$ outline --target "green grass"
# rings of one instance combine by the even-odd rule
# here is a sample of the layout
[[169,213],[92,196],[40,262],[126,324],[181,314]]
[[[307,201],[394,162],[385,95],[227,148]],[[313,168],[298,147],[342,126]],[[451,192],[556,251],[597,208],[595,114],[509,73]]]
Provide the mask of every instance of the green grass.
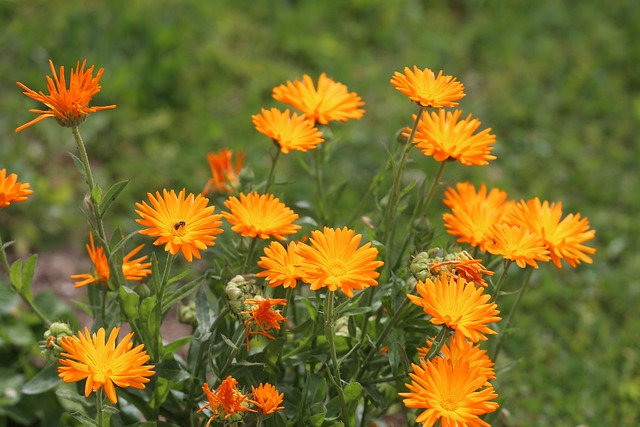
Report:
[[[83,58],[105,69],[101,93],[94,98],[96,105],[118,104],[118,109],[93,115],[81,128],[100,182],[105,186],[125,178],[132,180],[115,207],[111,222],[133,230],[133,203],[161,187],[201,189],[209,174],[205,153],[227,147],[242,147],[258,177],[269,167],[268,141],[253,129],[250,115],[278,103],[270,98],[271,87],[307,73],[316,76],[323,71],[365,98],[367,114],[361,121],[336,128],[340,138],[335,175],[350,183],[335,215],[343,221],[386,156],[384,147],[405,124],[413,109],[388,82],[393,72],[415,64],[455,75],[465,84],[467,95],[460,107],[477,117],[497,135],[496,153],[499,159],[486,168],[448,167],[444,177],[452,182],[467,179],[506,189],[514,199],[535,197],[562,202],[566,211],[585,214],[597,232],[595,264],[577,269],[542,267],[524,301],[499,365],[518,362],[498,378],[496,387],[510,413],[506,426],[638,425],[640,413],[634,408],[640,394],[637,308],[640,301],[640,263],[638,245],[640,203],[637,131],[640,120],[639,28],[640,3],[625,1],[523,1],[509,4],[497,1],[308,1],[227,3],[154,0],[95,2],[58,2],[6,0],[0,4],[0,138],[0,166],[16,172],[37,191],[31,201],[0,215],[0,230],[16,239],[18,254],[59,250],[68,245],[80,250],[87,231],[76,224],[83,220],[76,203],[84,191],[67,153],[75,150],[70,132],[50,120],[15,135],[13,129],[34,117],[26,110],[38,107],[15,86],[15,80],[42,91],[49,57],[66,68]],[[294,178],[301,170],[294,155],[280,162],[282,177]],[[433,173],[431,163],[414,154],[410,174]],[[285,187],[292,199],[304,191],[304,182]]]

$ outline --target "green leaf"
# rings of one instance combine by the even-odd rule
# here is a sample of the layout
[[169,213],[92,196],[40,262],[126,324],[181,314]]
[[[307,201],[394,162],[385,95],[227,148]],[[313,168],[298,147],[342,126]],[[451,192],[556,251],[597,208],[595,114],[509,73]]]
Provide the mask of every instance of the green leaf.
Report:
[[171,294],[165,297],[162,302],[162,313],[163,315],[170,309],[172,305],[186,297],[195,291],[202,282],[205,276],[202,276],[194,280],[181,287]]
[[153,396],[148,405],[152,408],[156,408],[160,407],[167,397],[171,389],[172,382],[165,378],[161,377],[157,377],[156,386]]
[[51,363],[44,368],[22,386],[22,393],[31,395],[43,393],[52,389],[61,382],[61,380],[58,375],[56,363]]
[[83,414],[79,412],[74,412],[70,413],[70,415],[84,426],[88,426],[97,427],[97,425],[94,420]]
[[114,230],[114,233],[109,243],[110,243],[111,255],[115,254],[118,251],[134,236],[140,233],[138,232],[140,231],[135,231],[130,233],[125,236],[120,240],[115,238],[116,235]]
[[109,208],[128,183],[128,180],[123,180],[111,186],[104,196],[103,201],[99,207],[99,211],[101,218],[106,213]]
[[11,265],[9,275],[10,273],[10,280],[13,285],[20,294],[22,290],[22,260],[18,259]]
[[102,192],[101,188],[97,185],[95,185],[92,190],[91,193],[91,200],[94,204],[99,205],[102,197]]
[[180,382],[191,378],[191,375],[186,371],[181,366],[176,360],[172,359],[167,359],[169,360],[164,360],[155,365],[155,370],[158,377],[166,378],[168,380],[174,382]]
[[68,153],[72,158],[78,170],[86,182],[87,180],[87,176],[83,162],[76,156],[72,153]]
[[344,388],[344,396],[345,402],[350,410],[353,409],[351,413],[355,412],[355,408],[362,395],[362,389],[361,385],[357,382],[353,382],[349,384]]
[[121,309],[122,309],[129,319],[134,321],[138,319],[139,311],[138,307],[140,298],[138,294],[133,290],[126,286],[121,286],[118,291],[120,302]]
[[37,254],[33,254],[25,261],[24,268],[22,272],[22,294],[28,301],[32,300],[31,286],[37,260]]
[[230,347],[235,350],[238,350],[238,348],[235,344],[234,342],[229,339],[223,334],[221,334],[221,337],[226,344]]
[[73,402],[78,403],[86,407],[92,406],[94,404],[94,400],[89,399],[80,394],[73,392],[69,390],[63,389],[55,392],[56,395],[62,398]]
[[210,309],[204,285],[197,290],[195,301],[195,312],[197,323],[197,328],[194,335],[197,340],[202,341],[207,340],[210,334],[208,330],[211,327],[212,321],[209,311]]
[[187,336],[180,338],[168,344],[163,348],[167,352],[174,352],[178,350],[188,343],[192,340],[192,336]]
[[307,420],[310,426],[316,427],[320,427],[322,424],[324,422],[327,410],[325,406],[322,402],[316,402],[310,406],[309,411],[310,415]]
[[188,268],[185,269],[185,270],[175,276],[171,278],[167,281],[166,286],[170,285],[180,280],[189,274],[191,270]]

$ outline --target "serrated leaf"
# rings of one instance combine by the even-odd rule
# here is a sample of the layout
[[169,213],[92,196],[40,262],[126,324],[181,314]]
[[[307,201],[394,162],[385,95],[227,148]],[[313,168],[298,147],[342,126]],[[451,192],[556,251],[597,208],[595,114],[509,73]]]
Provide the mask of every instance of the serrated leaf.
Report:
[[104,196],[103,201],[99,207],[100,216],[104,215],[118,196],[129,182],[128,180],[123,180],[111,186]]
[[44,368],[22,386],[22,393],[31,395],[43,393],[52,389],[59,384],[61,380],[58,375],[56,363],[51,363]]

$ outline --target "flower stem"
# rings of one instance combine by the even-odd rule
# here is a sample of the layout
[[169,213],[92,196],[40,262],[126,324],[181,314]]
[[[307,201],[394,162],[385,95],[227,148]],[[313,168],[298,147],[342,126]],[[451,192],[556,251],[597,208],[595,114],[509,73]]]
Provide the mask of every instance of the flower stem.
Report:
[[340,372],[340,367],[337,359],[336,350],[334,339],[333,305],[334,299],[334,291],[329,291],[325,300],[325,334],[329,347],[333,370],[333,374],[337,389],[341,407],[341,417],[345,426],[349,425],[348,419],[349,415],[345,399]]
[[157,283],[156,294],[156,305],[155,312],[156,320],[155,324],[157,328],[158,337],[154,341],[153,345],[154,355],[154,362],[159,362],[160,358],[160,349],[161,337],[159,333],[160,326],[162,322],[162,305],[164,292],[172,264],[175,258],[171,253],[167,253],[167,258],[163,272],[160,279]]
[[506,278],[508,271],[510,267],[513,262],[514,261],[506,259],[505,258],[504,263],[503,271],[496,285],[491,299],[490,302],[495,302],[499,296],[499,292]]
[[102,427],[104,426],[103,421],[103,390],[101,387],[96,393],[96,401],[97,413],[96,417],[97,425],[98,427]]
[[272,163],[270,171],[268,177],[265,189],[265,193],[268,193],[270,188],[274,181],[275,177],[275,168],[281,152],[279,148],[278,148],[275,155],[273,156],[272,157]]
[[[437,189],[440,185],[440,182],[447,164],[448,162],[444,161],[440,162],[440,166],[435,176],[430,190],[425,199],[421,198],[418,203],[417,207],[420,208],[413,212],[418,212],[412,219],[422,216],[426,215],[426,211],[430,204],[435,194]],[[414,222],[412,220],[411,224]]]
[[385,264],[391,266],[390,257],[393,252],[391,247],[395,230],[395,225],[397,221],[396,215],[398,207],[400,194],[400,189],[402,178],[407,162],[409,154],[413,147],[413,140],[419,123],[426,107],[421,106],[417,115],[410,134],[402,153],[399,165],[397,167],[384,216],[383,216],[381,241],[385,244],[386,261]]
[[449,337],[451,333],[451,329],[445,325],[443,325],[440,331],[434,340],[430,349],[425,358],[426,360],[430,360],[439,354],[446,341]]
[[244,262],[242,270],[242,273],[246,274],[250,261],[253,256],[258,238],[259,237],[253,237],[251,241],[250,245],[247,252],[247,255]]
[[530,280],[533,272],[533,268],[528,268],[525,274],[524,280],[522,285],[517,295],[516,299],[512,308],[506,320],[504,328],[502,328],[502,332],[498,336],[496,344],[492,352],[491,356],[491,360],[495,361],[500,351],[503,341],[505,335],[513,319],[515,312],[518,310],[522,297],[526,291],[530,283]]

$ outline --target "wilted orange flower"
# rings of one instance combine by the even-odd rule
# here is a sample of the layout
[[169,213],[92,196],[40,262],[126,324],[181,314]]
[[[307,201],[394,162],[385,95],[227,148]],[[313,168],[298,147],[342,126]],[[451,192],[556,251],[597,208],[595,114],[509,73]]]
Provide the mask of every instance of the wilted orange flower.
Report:
[[[95,269],[93,274],[89,273],[70,275],[73,280],[81,280],[74,284],[75,289],[92,283],[101,282],[106,283],[110,277],[110,272],[106,255],[103,248],[95,246],[93,237],[91,231],[89,234],[90,243],[86,245],[87,252],[94,265]],[[122,267],[123,273],[126,280],[139,281],[151,273],[151,262],[143,262],[148,256],[143,256],[132,260],[131,258],[137,254],[145,245],[141,244],[124,257]]]
[[[460,362],[465,362],[469,363],[470,367],[478,367],[481,375],[485,376],[487,380],[492,380],[496,378],[495,371],[493,368],[494,364],[488,356],[486,350],[482,350],[479,346],[463,338],[463,343],[458,342],[455,336],[452,336],[447,344],[442,347],[441,352],[443,358],[449,360],[455,366]],[[433,342],[428,339],[426,341],[426,347],[417,348],[419,358],[426,358]]]
[[40,114],[37,118],[19,127],[14,131],[18,132],[49,117],[54,117],[61,126],[66,127],[77,126],[83,122],[89,114],[97,111],[116,108],[115,105],[89,107],[90,99],[102,89],[98,83],[104,71],[101,67],[93,78],[94,65],[85,71],[86,58],[81,65],[78,60],[75,70],[71,69],[68,89],[65,78],[64,67],[60,67],[58,76],[52,61],[48,60],[54,78],[47,76],[47,88],[49,95],[31,90],[21,83],[16,82],[24,91],[25,95],[46,105],[50,109],[44,110],[32,109],[28,111]]
[[268,110],[262,108],[261,113],[252,116],[253,123],[256,129],[261,133],[272,139],[278,146],[281,152],[286,154],[293,150],[305,152],[312,149],[315,149],[317,145],[323,143],[322,133],[315,127],[313,122],[304,116],[295,113],[291,114],[288,109],[283,112],[275,108]]
[[360,119],[365,112],[361,107],[365,105],[360,96],[354,92],[348,92],[348,88],[343,84],[335,81],[322,73],[318,80],[317,90],[311,77],[305,74],[301,81],[296,78],[293,83],[289,81],[273,89],[273,98],[279,101],[292,106],[306,115],[309,120],[325,125],[332,121],[339,121],[344,122],[350,119]]
[[522,201],[508,214],[509,221],[514,221],[523,224],[530,230],[540,236],[548,250],[552,261],[557,268],[562,268],[561,259],[566,260],[569,265],[574,268],[582,262],[592,264],[592,259],[586,254],[594,254],[597,249],[583,245],[584,243],[594,238],[596,231],[590,229],[588,218],[582,218],[580,213],[568,215],[562,220],[562,202],[551,203],[547,201],[541,202],[537,197],[526,202]]
[[208,427],[215,418],[220,418],[225,420],[234,415],[242,412],[249,411],[256,412],[247,407],[248,399],[248,395],[241,393],[237,386],[238,382],[232,377],[228,375],[221,383],[214,393],[205,382],[202,388],[207,397],[208,402],[196,412],[200,412],[209,406],[213,414],[205,426]]
[[519,267],[524,268],[528,265],[534,268],[538,268],[537,260],[545,262],[549,260],[548,251],[541,237],[522,226],[511,225],[504,223],[497,223],[489,230],[490,240],[486,245],[487,250],[491,253],[516,262]]
[[145,385],[154,374],[154,365],[144,365],[150,358],[141,343],[133,349],[133,332],[127,334],[116,347],[116,341],[120,328],[113,328],[108,339],[105,343],[106,332],[102,327],[91,336],[86,326],[83,333],[79,331],[77,336],[65,336],[60,339],[60,345],[64,349],[59,360],[60,364],[58,370],[60,378],[67,383],[76,382],[86,379],[84,393],[86,398],[92,391],[96,392],[102,388],[112,404],[118,403],[114,385],[122,388],[131,387],[138,389],[144,389]]
[[456,183],[456,190],[450,187],[445,190],[444,204],[451,209],[451,213],[444,213],[443,218],[445,227],[448,233],[458,237],[457,242],[470,244],[471,246],[478,247],[484,252],[488,241],[487,234],[492,226],[501,220],[508,209],[512,206],[513,202],[506,200],[507,196],[506,192],[495,188],[488,191],[483,183],[477,192],[475,188],[470,182]]
[[188,196],[183,188],[177,196],[173,189],[169,192],[164,188],[162,195],[158,192],[154,195],[147,193],[152,206],[148,205],[145,201],[135,204],[138,209],[134,210],[142,219],[135,220],[140,224],[149,228],[141,230],[140,234],[157,237],[153,245],[165,245],[165,250],[174,255],[180,251],[188,262],[192,262],[193,257],[201,258],[199,251],[215,245],[215,235],[222,233],[221,224],[222,215],[213,213],[216,207],[207,205],[209,200],[201,195],[194,196],[191,192]]
[[457,253],[455,259],[432,263],[429,268],[431,274],[436,276],[442,274],[450,276],[455,278],[459,277],[470,283],[486,288],[488,285],[482,275],[494,276],[494,272],[486,269],[482,264],[482,260],[474,259],[465,250]]
[[443,71],[440,71],[437,76],[428,68],[421,70],[415,65],[412,70],[406,66],[403,74],[399,72],[395,72],[391,80],[391,84],[402,93],[421,106],[438,108],[445,107],[454,107],[458,105],[457,101],[465,96],[463,84],[452,76],[443,76]]
[[259,195],[255,191],[245,196],[244,193],[240,193],[239,198],[231,196],[224,203],[230,212],[221,213],[229,222],[233,231],[247,237],[266,239],[273,237],[279,240],[285,240],[284,236],[296,233],[302,227],[293,223],[299,216],[272,194]]
[[[244,302],[245,305],[256,305],[249,311],[241,312],[249,316],[245,322],[246,328],[246,341],[247,349],[249,349],[249,337],[256,334],[264,336],[270,339],[275,340],[275,338],[266,331],[273,329],[280,330],[280,322],[285,321],[285,317],[281,315],[279,310],[271,309],[277,305],[287,305],[288,301],[285,299],[273,299],[269,298],[261,299],[246,299]],[[259,330],[252,330],[251,327],[254,323]]]
[[[496,139],[489,128],[473,134],[482,123],[477,119],[471,119],[471,113],[465,119],[459,120],[462,111],[446,112],[443,108],[437,111],[423,114],[413,139],[414,144],[424,155],[434,157],[435,160],[440,162],[456,160],[463,165],[468,166],[474,165],[479,166],[487,165],[491,160],[495,160],[496,156],[490,154]],[[401,135],[409,137],[411,129],[406,128]],[[417,116],[413,115],[414,121]]]
[[372,286],[376,286],[379,273],[375,270],[383,265],[383,261],[377,261],[378,250],[367,243],[358,249],[358,247],[363,235],[355,235],[355,231],[347,228],[337,229],[325,227],[323,232],[316,230],[311,233],[310,245],[302,243],[298,245],[298,253],[302,259],[301,267],[303,274],[303,280],[311,285],[311,290],[316,290],[326,287],[332,292],[340,288],[347,297],[353,297],[353,290],[360,290]]
[[278,393],[278,390],[272,385],[268,383],[263,384],[261,382],[257,388],[252,385],[252,398],[251,402],[257,407],[262,414],[268,415],[286,408],[279,406],[283,401],[284,397],[284,393]]
[[207,153],[207,159],[211,169],[212,177],[208,181],[201,194],[205,196],[210,192],[230,193],[234,191],[233,187],[238,184],[239,180],[238,175],[242,167],[245,156],[240,149],[236,153],[236,161],[234,166],[232,161],[233,153],[231,149],[224,149],[218,152]]
[[487,340],[485,334],[497,334],[494,330],[490,329],[487,325],[501,320],[496,303],[489,303],[491,296],[485,293],[483,288],[478,288],[472,283],[467,283],[461,278],[453,278],[442,276],[433,281],[429,279],[417,282],[416,289],[421,296],[407,295],[412,302],[422,308],[431,318],[431,323],[438,325],[445,325],[454,330],[457,342],[462,343],[465,337],[475,343],[481,340]]
[[264,269],[264,270],[256,274],[257,277],[263,277],[267,279],[270,287],[282,286],[285,288],[295,288],[299,279],[303,276],[299,266],[301,261],[300,257],[297,253],[297,246],[296,242],[290,241],[286,249],[281,243],[274,241],[268,247],[264,249],[265,256],[261,257],[257,265]]
[[438,356],[434,360],[420,360],[420,365],[412,364],[411,384],[405,384],[411,392],[399,393],[404,398],[403,403],[408,408],[415,408],[426,409],[415,420],[419,423],[423,423],[424,427],[433,426],[439,419],[441,427],[457,427],[461,426],[478,427],[487,427],[491,426],[478,416],[495,411],[499,406],[497,402],[492,402],[498,395],[477,366],[471,366],[467,361],[460,361],[455,365],[448,360]]
[[12,203],[21,202],[25,201],[30,194],[32,194],[29,183],[21,183],[17,181],[18,175],[14,173],[7,175],[7,170],[4,168],[0,170],[0,208],[6,208]]

